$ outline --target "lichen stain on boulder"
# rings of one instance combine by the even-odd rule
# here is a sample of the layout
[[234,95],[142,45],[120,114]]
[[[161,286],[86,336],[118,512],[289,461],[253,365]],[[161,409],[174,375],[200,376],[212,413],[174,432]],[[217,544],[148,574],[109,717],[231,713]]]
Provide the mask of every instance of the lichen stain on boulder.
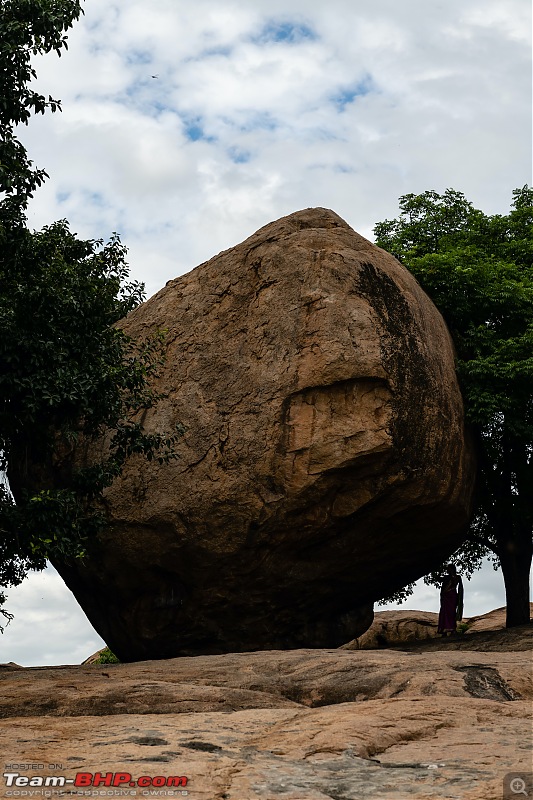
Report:
[[372,602],[428,571],[453,550],[469,517],[474,463],[465,439],[462,402],[456,379],[452,344],[442,318],[411,275],[392,257],[356,233],[333,211],[309,208],[269,224],[242,243],[171,282],[124,321],[124,330],[136,339],[158,329],[166,330],[167,356],[158,387],[167,397],[143,417],[148,431],[169,430],[178,422],[187,426],[174,462],[162,466],[133,458],[105,495],[110,528],[86,563],[56,565],[97,630],[122,661],[180,655],[295,647],[335,647],[361,634],[372,621]]

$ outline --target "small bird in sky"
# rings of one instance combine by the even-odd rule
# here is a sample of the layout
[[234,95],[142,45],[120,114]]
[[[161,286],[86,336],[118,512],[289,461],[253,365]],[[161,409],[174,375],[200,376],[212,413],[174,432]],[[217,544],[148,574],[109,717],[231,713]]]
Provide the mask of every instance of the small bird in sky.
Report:
[[159,77],[159,75],[152,75],[151,77],[154,79],[158,79]]

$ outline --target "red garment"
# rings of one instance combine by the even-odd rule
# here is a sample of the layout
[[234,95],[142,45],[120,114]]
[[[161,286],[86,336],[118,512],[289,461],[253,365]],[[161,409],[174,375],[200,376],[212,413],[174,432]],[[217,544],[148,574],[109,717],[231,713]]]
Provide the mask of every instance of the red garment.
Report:
[[440,608],[438,624],[438,633],[454,632],[456,629],[457,620],[462,618],[462,603],[463,595],[462,582],[460,576],[456,575],[447,575],[442,584],[440,598]]

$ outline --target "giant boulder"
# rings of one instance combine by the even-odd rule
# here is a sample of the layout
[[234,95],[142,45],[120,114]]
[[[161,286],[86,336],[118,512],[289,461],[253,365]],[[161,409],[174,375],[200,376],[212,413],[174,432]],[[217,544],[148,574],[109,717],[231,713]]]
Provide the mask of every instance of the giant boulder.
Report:
[[160,328],[166,331],[167,358],[157,386],[167,397],[142,418],[148,431],[171,430],[178,421],[187,426],[175,461],[163,466],[134,457],[104,497],[111,527],[86,563],[56,565],[96,629],[122,660],[275,648],[335,647],[361,634],[372,621],[372,602],[432,569],[456,547],[469,516],[473,474],[472,457],[465,443],[462,401],[455,376],[453,346],[440,314],[410,274],[393,257],[358,235],[333,211],[306,209],[271,223],[240,244],[169,283],[123,322],[128,335],[140,339]]

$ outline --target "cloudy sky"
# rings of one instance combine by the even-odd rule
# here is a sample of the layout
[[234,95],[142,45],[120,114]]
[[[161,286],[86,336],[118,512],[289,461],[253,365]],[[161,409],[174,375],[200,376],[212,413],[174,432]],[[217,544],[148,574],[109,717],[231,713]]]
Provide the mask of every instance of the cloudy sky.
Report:
[[[396,216],[399,195],[454,187],[487,213],[507,213],[513,189],[531,181],[531,0],[290,0],[197,0],[194,4],[171,0],[86,0],[84,18],[70,31],[68,52],[59,59],[53,54],[36,62],[41,92],[63,100],[63,113],[36,118],[20,134],[33,160],[51,174],[48,183],[38,192],[30,211],[30,225],[36,228],[63,217],[81,237],[105,239],[116,230],[128,247],[132,276],[145,282],[148,296],[169,280],[247,237],[259,227],[283,215],[310,206],[330,207],[370,239],[375,222]],[[0,641],[0,660],[30,664],[80,661],[101,644],[55,573],[34,576],[12,594],[10,606],[18,615]],[[500,575],[487,570],[479,578],[466,614],[477,614],[505,604]],[[425,587],[415,595],[415,606],[437,610],[437,596]]]

